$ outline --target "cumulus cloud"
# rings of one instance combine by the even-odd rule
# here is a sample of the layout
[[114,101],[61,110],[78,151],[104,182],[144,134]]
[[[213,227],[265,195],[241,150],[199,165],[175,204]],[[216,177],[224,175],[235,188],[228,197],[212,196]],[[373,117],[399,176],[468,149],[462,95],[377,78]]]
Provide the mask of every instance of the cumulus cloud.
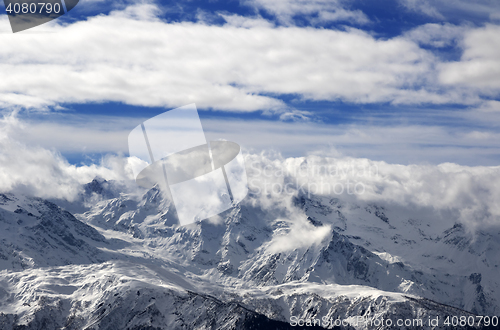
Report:
[[468,31],[463,38],[464,50],[460,61],[441,64],[441,70],[439,78],[442,83],[448,85],[457,85],[471,87],[475,89],[483,95],[498,96],[500,91],[500,26],[496,25],[487,25],[484,27]]
[[9,137],[24,144],[50,149],[54,149],[66,155],[102,153],[124,154],[128,152],[128,146],[127,141],[130,131],[142,122],[148,118],[127,117],[92,115],[79,115],[72,113],[63,112],[44,114],[39,117],[32,117],[28,120],[24,119],[26,116],[21,115],[14,117],[22,129],[11,129],[9,133]]
[[71,200],[77,197],[82,188],[82,184],[88,183],[97,176],[107,179],[124,180],[132,178],[132,172],[127,159],[113,156],[104,157],[100,163],[87,166],[78,166],[72,165],[56,151],[34,146],[27,145],[12,138],[12,131],[22,131],[24,128],[22,123],[13,115],[0,119],[0,192],[18,192],[44,198],[57,198]]
[[425,0],[400,0],[400,2],[403,6],[409,10],[416,11],[432,17],[437,18],[443,19],[444,17],[429,1]]
[[417,27],[405,33],[405,37],[422,45],[435,47],[438,48],[454,46],[461,43],[464,35],[471,27],[463,25],[459,26],[447,23],[441,24],[429,23]]
[[[431,208],[439,212],[450,212],[472,230],[500,224],[500,166],[465,166],[449,163],[437,165],[426,164],[401,165],[367,159],[339,156],[332,158],[316,155],[284,158],[278,154],[250,153],[245,157],[250,190],[250,203],[257,203],[266,209],[283,209],[281,217],[290,215],[294,207],[293,197],[299,194],[326,195],[364,203],[375,202],[382,205],[399,205],[405,207]],[[70,164],[56,151],[23,143],[14,139],[14,131],[22,131],[28,128],[13,115],[0,120],[0,192],[15,191],[46,198],[64,198],[70,200],[77,196],[82,184],[89,182],[98,175],[106,179],[133,180],[132,169],[135,159],[116,156],[104,157],[99,164],[80,166]],[[316,242],[326,235],[325,228],[319,229],[309,228],[307,223],[298,221],[285,236],[289,238],[306,230],[310,232],[311,240],[304,239],[300,242],[305,246]],[[481,141],[498,138],[479,131],[472,131],[467,138]],[[280,247],[289,239],[277,238]]]
[[[437,165],[402,165],[357,158],[328,158],[316,156],[289,158],[270,157],[262,154],[247,156],[247,169],[249,176],[249,185],[253,195],[265,206],[276,205],[276,200],[291,199],[299,194],[310,196],[319,195],[336,197],[355,202],[376,203],[380,205],[397,205],[407,208],[426,208],[456,216],[456,221],[462,222],[471,230],[493,226],[500,227],[500,207],[497,201],[500,197],[500,167],[470,167],[449,163]],[[292,205],[288,202],[282,202],[282,205]]]
[[482,103],[480,107],[477,108],[478,111],[490,113],[500,113],[500,101],[490,100]]
[[220,110],[251,111],[262,109],[285,109],[283,102],[234,86],[235,79],[227,75],[229,70],[223,70],[226,60],[237,60],[223,55],[238,45],[234,35],[213,31],[205,25],[189,23],[169,24],[159,21],[155,15],[157,7],[146,4],[128,7],[124,10],[63,26],[53,23],[44,27],[47,33],[33,34],[2,34],[3,42],[8,45],[0,55],[2,71],[4,75],[0,89],[0,104],[30,107],[48,107],[62,102],[79,103],[98,101],[116,101],[135,105],[176,107],[195,101],[203,108],[215,107]]
[[279,219],[276,221],[281,221],[289,223],[290,227],[286,227],[286,232],[282,232],[278,229],[276,236],[271,241],[267,247],[267,252],[273,254],[280,253],[284,251],[306,248],[319,243],[327,237],[331,232],[331,226],[326,225],[318,227],[314,226],[307,221],[305,216],[295,213],[290,215],[290,218],[286,219]]
[[[361,103],[391,102],[396,104],[447,103],[460,103],[471,104],[478,101],[477,93],[451,86],[446,78],[442,79],[448,87],[438,84],[436,67],[441,63],[430,51],[420,48],[417,41],[405,36],[384,40],[357,29],[337,30],[272,26],[259,19],[228,18],[228,23],[220,26],[189,22],[166,23],[157,17],[157,7],[150,4],[142,4],[70,24],[59,25],[57,19],[44,27],[44,33],[1,34],[0,65],[2,76],[0,83],[0,105],[4,107],[15,106],[46,108],[63,103],[77,103],[115,101],[133,105],[175,107],[194,102],[202,109],[210,108],[231,111],[245,111],[268,110],[285,113],[294,111],[279,99],[279,95],[296,95],[297,99],[318,101],[322,100]],[[7,18],[2,18],[4,32],[8,32]]]
[[304,16],[314,23],[322,23],[332,21],[342,21],[357,24],[365,24],[369,22],[368,18],[361,10],[350,10],[348,7],[349,1],[329,0],[277,0],[273,1],[259,0],[248,0],[243,2],[258,9],[263,9],[275,16],[281,24],[293,25],[295,16]]
[[[248,150],[259,153],[263,150],[275,149],[287,157],[314,154],[335,156],[364,157],[400,164],[423,163],[439,164],[445,162],[454,162],[467,165],[497,165],[500,161],[498,155],[500,148],[500,142],[498,138],[497,126],[500,121],[500,113],[489,113],[486,118],[484,112],[470,111],[431,112],[421,111],[421,117],[412,117],[407,120],[413,124],[393,122],[386,116],[382,119],[370,118],[369,123],[345,124],[327,124],[311,122],[286,123],[263,121],[207,120],[203,122],[207,136],[211,139],[223,138],[237,142]],[[480,125],[484,134],[488,134],[492,138],[479,140],[473,133],[478,130],[476,125]],[[440,119],[435,119],[435,125],[417,124],[421,120],[437,117],[439,115],[445,116]],[[461,123],[470,124],[471,128],[464,128]],[[457,123],[458,127],[449,124]]]

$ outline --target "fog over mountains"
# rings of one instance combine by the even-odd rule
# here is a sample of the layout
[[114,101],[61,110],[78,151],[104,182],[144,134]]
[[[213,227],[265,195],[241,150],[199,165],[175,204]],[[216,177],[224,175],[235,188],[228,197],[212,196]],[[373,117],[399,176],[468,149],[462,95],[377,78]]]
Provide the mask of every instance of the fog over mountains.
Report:
[[[395,325],[398,320],[422,319],[426,328],[448,328],[441,323],[449,316],[499,315],[500,295],[499,264],[500,232],[493,222],[494,210],[483,207],[484,215],[479,219],[481,208],[472,203],[463,205],[470,213],[460,212],[450,206],[438,208],[440,201],[396,203],[405,195],[391,193],[390,183],[378,193],[380,201],[370,197],[369,179],[365,178],[364,194],[339,194],[301,187],[299,172],[289,171],[297,166],[325,160],[310,158],[252,162],[248,170],[251,193],[242,203],[216,217],[184,227],[177,226],[173,205],[157,188],[141,191],[126,181],[108,181],[98,178],[82,186],[78,195],[70,201],[58,198],[40,199],[16,192],[0,194],[0,329],[289,329],[299,320],[332,320],[315,325],[335,329],[334,320],[347,320],[355,329],[392,328],[383,324],[377,327],[368,321],[390,319]],[[288,193],[266,188],[278,181],[290,183]],[[264,175],[288,168],[286,176],[278,177]],[[437,317],[441,320],[439,327],[427,326],[426,322]],[[467,214],[475,215],[475,227],[467,220]],[[343,183],[350,172],[335,180]],[[357,317],[364,317],[365,322],[356,322]],[[377,175],[385,177],[383,167]],[[460,196],[460,188],[453,195]]]

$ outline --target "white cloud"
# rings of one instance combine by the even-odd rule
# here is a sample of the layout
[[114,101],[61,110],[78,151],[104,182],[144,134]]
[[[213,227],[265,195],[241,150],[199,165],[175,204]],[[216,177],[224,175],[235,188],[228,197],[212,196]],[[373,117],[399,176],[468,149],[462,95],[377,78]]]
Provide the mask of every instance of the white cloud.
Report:
[[465,0],[435,0],[431,1],[425,0],[399,0],[402,5],[409,10],[418,12],[431,17],[439,19],[460,19],[461,21],[466,20],[478,20],[483,22],[485,21],[498,19],[500,12],[500,3],[496,0],[477,0],[473,1]]
[[71,165],[56,151],[24,144],[11,137],[13,131],[23,130],[23,124],[13,116],[0,119],[0,192],[7,192],[14,191],[45,198],[61,198],[73,200],[81,190],[81,184],[90,182],[94,177],[98,176],[108,179],[128,179],[132,178],[130,166],[127,159],[110,156],[103,158],[100,165],[80,166]]
[[294,16],[304,16],[314,22],[321,23],[332,21],[345,21],[360,24],[365,24],[369,22],[368,18],[361,10],[348,10],[348,1],[336,0],[276,0],[272,1],[260,0],[247,0],[242,2],[258,9],[263,9],[272,14],[283,24],[293,25]]
[[276,220],[290,223],[290,228],[285,231],[284,233],[279,230],[277,231],[277,235],[273,238],[267,247],[265,252],[274,254],[297,249],[306,248],[319,243],[327,237],[328,237],[331,232],[331,227],[327,226],[315,227],[306,220],[306,216],[299,213],[295,209],[295,213],[290,214],[291,218],[285,219],[280,219]]
[[[362,202],[376,202],[385,205],[395,204],[401,206],[430,208],[440,212],[450,212],[472,229],[483,226],[498,225],[500,221],[500,167],[465,166],[449,163],[434,165],[427,164],[401,165],[367,159],[339,156],[335,158],[313,155],[304,157],[286,158],[276,155],[251,153],[246,156],[246,163],[249,186],[254,193],[258,187],[261,192],[255,196],[254,203],[260,203],[264,208],[292,209],[292,199],[298,187],[302,187],[305,193],[328,194]],[[71,165],[57,152],[16,141],[12,132],[30,128],[11,115],[0,122],[0,192],[16,191],[47,198],[65,198],[70,200],[76,197],[83,183],[90,182],[96,175],[108,179],[129,180],[133,178],[131,168],[134,164],[134,159],[108,156],[99,164],[84,166]],[[300,241],[305,246],[321,239],[325,233],[298,223],[296,228],[286,237],[290,238],[304,230],[309,230],[312,238]],[[465,137],[469,140],[477,140],[483,144],[485,139],[499,141],[498,136],[486,135],[474,130]],[[311,133],[311,129],[302,132],[290,126],[301,138]],[[233,125],[233,129],[241,129],[241,126]],[[430,141],[436,137],[429,135]],[[270,127],[261,127],[264,131]],[[388,138],[395,138],[390,133]],[[290,137],[289,133],[282,138]],[[368,131],[367,136],[373,138]]]
[[419,12],[432,17],[437,18],[443,19],[444,18],[440,12],[433,6],[431,4],[428,0],[400,0],[400,2],[403,6],[409,10]]
[[273,28],[274,24],[267,20],[260,17],[255,18],[251,18],[234,14],[230,15],[224,14],[220,14],[221,18],[222,16],[227,23],[228,27],[229,26],[241,28]]
[[463,41],[464,47],[464,51],[460,61],[441,64],[441,72],[439,77],[441,82],[448,85],[458,85],[472,87],[480,93],[488,95],[499,95],[500,89],[500,26],[496,25],[488,25],[483,28],[471,30],[466,33]]
[[329,158],[314,156],[284,159],[262,155],[248,155],[246,162],[250,188],[258,202],[267,207],[274,205],[289,205],[291,200],[297,193],[338,197],[344,200],[365,203],[376,203],[380,205],[397,205],[406,208],[419,208],[428,209],[454,216],[471,230],[493,226],[500,227],[500,207],[498,203],[500,196],[500,166],[492,167],[470,167],[449,163],[437,165],[402,165],[357,158]]
[[0,34],[0,69],[2,73],[0,84],[0,102],[2,106],[46,107],[64,103],[75,103],[115,101],[134,105],[176,107],[195,102],[199,107],[231,111],[246,111],[265,110],[289,112],[288,107],[273,95],[291,94],[300,99],[317,100],[339,100],[358,103],[389,102],[398,104],[443,103],[453,102],[470,104],[479,101],[476,95],[464,89],[445,88],[437,84],[437,73],[435,67],[440,63],[432,53],[419,47],[416,41],[403,37],[382,40],[357,29],[342,31],[293,27],[273,27],[258,19],[247,20],[232,16],[227,25],[217,26],[189,22],[167,23],[156,18],[156,7],[148,4],[128,7],[124,10],[63,26],[58,25],[57,20],[44,26],[45,33]]

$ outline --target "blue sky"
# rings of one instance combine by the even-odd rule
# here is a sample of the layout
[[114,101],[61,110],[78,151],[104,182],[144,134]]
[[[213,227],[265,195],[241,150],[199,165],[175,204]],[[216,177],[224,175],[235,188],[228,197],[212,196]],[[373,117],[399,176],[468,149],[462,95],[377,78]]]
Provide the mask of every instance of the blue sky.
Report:
[[500,3],[496,1],[437,0],[433,1],[398,0],[376,1],[351,0],[141,1],[114,1],[84,0],[68,14],[53,22],[12,35],[5,13],[0,20],[0,36],[3,46],[0,52],[0,106],[4,115],[15,114],[22,124],[10,136],[24,143],[58,151],[72,163],[92,163],[107,153],[127,154],[127,133],[142,121],[170,109],[195,102],[208,137],[212,139],[223,138],[237,142],[250,151],[275,150],[286,156],[302,156],[310,153],[338,157],[358,157],[403,164],[452,162],[467,165],[499,165],[500,158]]

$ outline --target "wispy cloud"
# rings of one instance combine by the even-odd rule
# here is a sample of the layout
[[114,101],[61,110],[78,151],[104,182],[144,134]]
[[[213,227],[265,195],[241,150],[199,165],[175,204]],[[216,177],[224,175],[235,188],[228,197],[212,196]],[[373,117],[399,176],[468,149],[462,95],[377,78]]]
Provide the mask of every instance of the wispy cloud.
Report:
[[483,28],[472,30],[465,33],[463,44],[464,50],[460,61],[441,64],[441,68],[440,79],[443,84],[465,86],[473,88],[480,94],[496,97],[500,95],[500,26],[494,25],[488,25]]
[[132,173],[128,159],[114,156],[107,156],[102,159],[100,164],[95,164],[87,166],[77,166],[69,164],[65,158],[61,156],[59,152],[45,148],[24,143],[13,138],[13,131],[19,131],[24,129],[23,124],[13,116],[7,116],[0,121],[0,192],[7,192],[14,191],[45,198],[58,198],[72,200],[77,197],[82,188],[82,184],[90,182],[94,177],[98,176],[109,179],[119,179],[123,180],[132,178]]
[[500,12],[500,3],[495,0],[478,0],[474,1],[462,0],[435,0],[431,1],[425,0],[398,0],[406,9],[420,13],[437,19],[444,20],[457,19],[462,21],[467,20],[482,22],[493,20],[498,20]]
[[274,15],[280,23],[288,25],[294,25],[294,18],[298,17],[305,18],[314,23],[320,24],[325,22],[338,21],[350,22],[352,24],[366,24],[370,21],[366,15],[360,10],[353,10],[349,8],[349,1],[335,0],[278,0],[274,1],[258,0],[247,0],[242,3],[252,6],[257,9],[262,9]]

